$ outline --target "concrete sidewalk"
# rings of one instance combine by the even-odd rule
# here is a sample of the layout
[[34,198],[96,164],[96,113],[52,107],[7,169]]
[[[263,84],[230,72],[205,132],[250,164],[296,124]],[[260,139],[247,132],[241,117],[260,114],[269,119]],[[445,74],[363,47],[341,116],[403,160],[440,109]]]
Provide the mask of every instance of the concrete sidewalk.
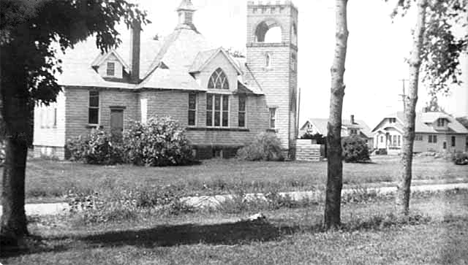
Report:
[[[27,215],[49,215],[64,214],[68,213],[69,209],[68,203],[41,203],[39,204],[26,204],[25,209]],[[187,197],[181,200],[193,207],[216,207],[227,200],[234,198],[234,195],[218,195],[214,196],[201,196]],[[411,186],[411,192],[432,192],[459,189],[468,189],[468,183],[456,183],[452,184],[441,184],[427,185]],[[323,191],[297,191],[295,192],[280,192],[280,196],[288,196],[292,199],[298,201],[306,199],[315,200],[321,200],[324,195]],[[375,192],[382,195],[395,193],[397,189],[396,187],[382,187],[378,188],[364,188],[369,192]],[[260,193],[256,194],[245,194],[245,200],[253,200],[255,199],[266,200],[265,194]],[[342,189],[342,195],[351,194],[357,191],[354,189]],[[2,208],[0,205],[0,217],[2,214]]]

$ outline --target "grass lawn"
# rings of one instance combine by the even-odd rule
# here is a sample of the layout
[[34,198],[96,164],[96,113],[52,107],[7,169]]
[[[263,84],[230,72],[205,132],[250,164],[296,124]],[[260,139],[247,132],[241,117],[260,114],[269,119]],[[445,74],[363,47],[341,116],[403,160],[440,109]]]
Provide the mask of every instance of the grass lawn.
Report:
[[468,260],[468,192],[461,191],[449,193],[440,193],[429,197],[412,199],[411,211],[426,217],[404,224],[387,222],[388,226],[378,225],[376,216],[385,216],[394,211],[393,201],[381,201],[370,204],[356,203],[343,205],[342,216],[345,227],[344,231],[322,232],[319,225],[323,209],[320,205],[298,209],[282,209],[265,212],[267,222],[238,222],[239,218],[247,216],[252,213],[245,212],[238,215],[229,215],[217,213],[199,213],[165,217],[153,216],[131,222],[100,224],[92,226],[80,225],[65,217],[43,217],[30,224],[30,232],[43,238],[36,247],[25,253],[0,259],[3,264],[181,264],[466,264]]
[[[80,163],[52,161],[37,159],[30,159],[27,166],[26,181],[26,196],[28,202],[49,201],[62,200],[69,190],[89,194],[113,187],[132,187],[148,189],[157,186],[174,185],[184,192],[184,195],[221,194],[237,192],[268,192],[274,190],[286,191],[322,189],[326,181],[326,162],[249,162],[233,160],[205,160],[201,165],[180,167],[147,168],[127,165],[105,166],[87,165]],[[344,185],[359,185],[394,181],[398,175],[399,161],[399,156],[374,156],[372,164],[344,164]],[[434,180],[440,182],[451,182],[468,181],[468,172],[466,167],[453,165],[453,163],[431,157],[416,157],[413,166],[413,178],[415,185],[420,180]]]

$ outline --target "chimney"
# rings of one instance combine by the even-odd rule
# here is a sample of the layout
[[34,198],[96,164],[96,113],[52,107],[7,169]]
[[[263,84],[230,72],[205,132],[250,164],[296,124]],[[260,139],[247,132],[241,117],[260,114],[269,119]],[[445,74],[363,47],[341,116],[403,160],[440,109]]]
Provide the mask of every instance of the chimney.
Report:
[[140,79],[140,43],[141,23],[136,20],[134,20],[131,27],[130,53],[130,68],[131,66],[130,73],[130,79],[132,83],[139,83]]
[[351,124],[355,124],[354,115],[351,115],[350,118],[350,122]]

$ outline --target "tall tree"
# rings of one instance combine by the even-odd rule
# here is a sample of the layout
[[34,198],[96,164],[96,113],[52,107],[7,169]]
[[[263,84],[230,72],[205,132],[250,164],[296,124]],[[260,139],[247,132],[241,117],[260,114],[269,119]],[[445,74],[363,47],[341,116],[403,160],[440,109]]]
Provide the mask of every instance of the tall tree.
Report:
[[[458,58],[467,45],[467,34],[458,39],[452,32],[452,27],[464,17],[468,0],[417,0],[417,19],[413,34],[413,43],[409,65],[409,93],[405,98],[403,143],[399,177],[397,186],[396,203],[399,212],[405,215],[409,214],[409,206],[411,191],[413,149],[415,130],[416,107],[418,99],[418,87],[421,80],[429,89],[429,93],[434,95],[440,92],[448,92],[450,83],[460,84],[458,77],[460,73]],[[411,6],[414,0],[398,0],[398,4],[393,15],[401,12],[405,13]],[[420,72],[423,77],[420,81]],[[466,20],[463,25],[466,26]]]
[[345,88],[344,79],[348,35],[349,35],[347,24],[347,0],[335,0],[335,17],[336,21],[335,28],[335,41],[336,41],[334,58],[331,70],[331,86],[330,107],[327,138],[328,150],[327,158],[328,160],[325,209],[324,216],[324,224],[327,229],[333,229],[341,226],[341,198],[343,170],[341,138],[342,116],[342,112]]
[[63,52],[68,48],[92,35],[96,35],[96,44],[103,52],[120,44],[119,34],[115,27],[121,20],[130,26],[132,22],[148,23],[145,12],[140,11],[135,5],[123,0],[0,0],[0,66],[1,76],[0,84],[1,128],[5,138],[6,156],[4,165],[2,198],[3,214],[1,220],[0,234],[3,245],[8,244],[16,244],[19,240],[28,234],[25,210],[25,176],[29,123],[32,117],[30,110],[33,104],[39,103],[48,104],[55,101],[57,95],[61,89],[55,77],[60,71],[60,61],[56,59],[57,45]]

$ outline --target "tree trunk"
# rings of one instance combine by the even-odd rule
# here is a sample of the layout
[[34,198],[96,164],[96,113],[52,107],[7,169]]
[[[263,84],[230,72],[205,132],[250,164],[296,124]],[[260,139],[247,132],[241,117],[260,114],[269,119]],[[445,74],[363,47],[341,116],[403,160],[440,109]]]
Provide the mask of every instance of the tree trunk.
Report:
[[333,229],[338,228],[341,224],[340,216],[342,181],[343,166],[342,161],[341,130],[342,120],[342,111],[345,87],[344,82],[345,63],[346,57],[348,33],[347,24],[347,0],[336,0],[336,39],[335,54],[331,71],[332,82],[331,83],[330,109],[327,138],[328,150],[328,162],[326,195],[324,219],[324,224],[327,229]]
[[421,53],[423,46],[425,27],[427,0],[418,0],[418,6],[417,23],[413,35],[413,46],[411,56],[409,63],[409,95],[405,97],[404,108],[404,127],[400,174],[397,186],[396,203],[399,213],[406,215],[409,213],[409,204],[411,192],[412,167],[413,153],[413,146],[415,134],[415,126],[416,106],[418,98],[418,94],[419,72],[422,60],[421,57]]
[[16,245],[21,238],[29,234],[27,228],[27,224],[25,212],[25,171],[28,146],[30,111],[27,90],[17,88],[2,82],[0,95],[2,102],[2,110],[3,125],[5,132],[5,146],[6,156],[4,165],[2,185],[2,201],[3,213],[1,219],[0,235],[2,240],[1,245]]

